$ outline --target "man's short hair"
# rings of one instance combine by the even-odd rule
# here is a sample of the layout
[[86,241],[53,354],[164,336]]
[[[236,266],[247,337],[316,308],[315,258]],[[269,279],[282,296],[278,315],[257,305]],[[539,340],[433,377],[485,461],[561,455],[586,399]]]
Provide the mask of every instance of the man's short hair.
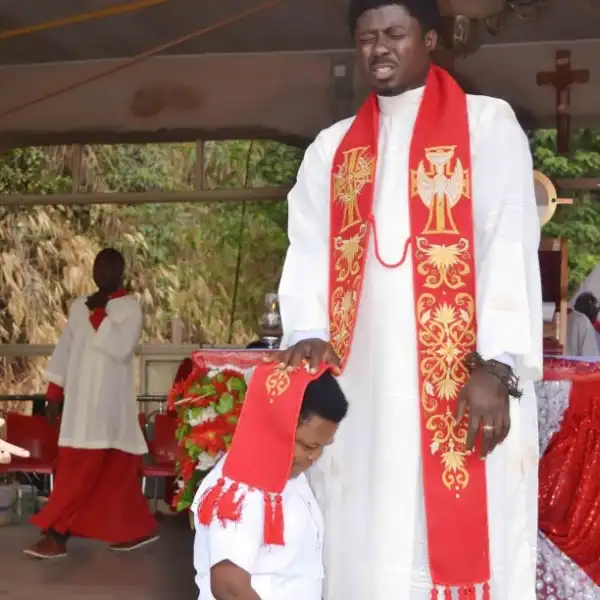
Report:
[[582,292],[577,298],[573,306],[576,311],[586,315],[593,321],[597,318],[598,310],[598,300],[592,292]]
[[317,416],[329,421],[339,424],[345,418],[348,408],[348,403],[342,390],[338,382],[331,372],[327,371],[319,378],[309,383],[305,391],[301,407],[299,420],[302,422],[308,419],[312,416]]
[[424,33],[433,30],[438,30],[441,22],[441,16],[438,4],[438,0],[351,0],[348,15],[348,24],[352,35],[355,35],[357,21],[364,12],[381,6],[392,5],[401,5],[419,22]]
[[121,252],[113,248],[108,247],[101,250],[96,256],[95,260],[104,263],[109,264],[115,268],[120,269],[121,272],[124,272],[125,268],[125,260]]

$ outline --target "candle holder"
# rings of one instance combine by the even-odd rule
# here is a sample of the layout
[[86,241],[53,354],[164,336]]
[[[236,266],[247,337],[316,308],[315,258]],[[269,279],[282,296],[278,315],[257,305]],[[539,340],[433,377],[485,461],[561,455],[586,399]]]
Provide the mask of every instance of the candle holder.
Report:
[[268,347],[268,349],[274,349],[278,348],[281,341],[282,333],[282,328],[278,297],[276,293],[266,293],[264,301],[264,307],[263,312],[259,320],[259,328],[261,339]]

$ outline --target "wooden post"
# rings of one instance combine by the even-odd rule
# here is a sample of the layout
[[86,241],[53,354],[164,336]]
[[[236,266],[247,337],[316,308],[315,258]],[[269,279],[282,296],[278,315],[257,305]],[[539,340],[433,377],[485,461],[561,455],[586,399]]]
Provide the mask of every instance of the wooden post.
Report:
[[83,150],[81,145],[72,145],[72,160],[71,164],[72,182],[72,193],[79,193],[81,184],[82,168]]
[[557,152],[564,155],[569,153],[570,147],[570,128],[571,124],[570,105],[571,98],[570,93],[572,84],[584,84],[589,82],[589,70],[571,70],[571,52],[567,50],[556,51],[555,70],[551,72],[537,72],[537,85],[542,86],[552,85],[556,91],[556,114],[557,136]]
[[181,318],[177,317],[173,317],[171,321],[171,343],[178,346],[184,344],[183,339],[185,335],[185,324]]
[[196,191],[201,191],[205,189],[204,185],[205,153],[205,142],[202,140],[196,140],[196,153],[195,170],[194,187]]

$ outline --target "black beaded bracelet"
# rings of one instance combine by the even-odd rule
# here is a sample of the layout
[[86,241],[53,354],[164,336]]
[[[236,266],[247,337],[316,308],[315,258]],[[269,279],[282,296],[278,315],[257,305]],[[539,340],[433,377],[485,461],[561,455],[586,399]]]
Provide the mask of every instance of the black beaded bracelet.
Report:
[[465,360],[465,365],[470,374],[477,368],[483,368],[498,379],[507,390],[509,396],[519,399],[522,397],[523,393],[519,386],[519,379],[514,373],[511,367],[495,360],[484,360],[479,353],[473,351]]

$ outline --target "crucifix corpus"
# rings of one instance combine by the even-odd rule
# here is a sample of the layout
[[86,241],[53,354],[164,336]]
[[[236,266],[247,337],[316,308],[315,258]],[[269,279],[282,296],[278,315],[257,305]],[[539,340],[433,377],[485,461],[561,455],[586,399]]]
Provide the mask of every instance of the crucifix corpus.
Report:
[[561,154],[568,154],[570,147],[570,133],[571,117],[570,112],[571,86],[575,84],[584,84],[589,82],[589,70],[571,70],[571,52],[567,50],[556,51],[555,70],[551,72],[541,72],[537,74],[537,85],[542,86],[552,85],[556,90],[557,152]]

